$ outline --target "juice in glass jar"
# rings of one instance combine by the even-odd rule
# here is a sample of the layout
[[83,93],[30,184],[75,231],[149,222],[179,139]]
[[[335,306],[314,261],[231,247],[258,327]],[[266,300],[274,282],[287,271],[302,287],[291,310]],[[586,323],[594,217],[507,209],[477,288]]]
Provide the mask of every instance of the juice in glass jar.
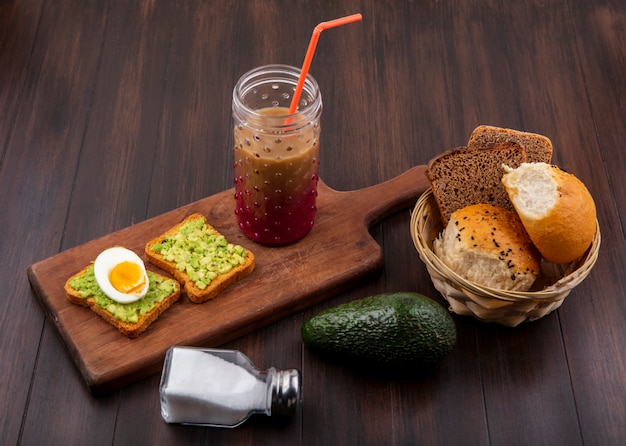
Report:
[[[303,88],[302,105],[296,113],[289,115],[288,104],[299,73],[295,68],[283,66],[271,66],[274,72],[271,80],[250,88],[248,92],[255,100],[248,99],[248,107],[238,107],[236,95],[242,92],[235,87],[233,109],[234,125],[233,129],[234,153],[235,212],[240,229],[250,240],[269,245],[283,245],[299,240],[311,230],[315,221],[318,177],[321,100],[316,82]],[[267,71],[269,67],[261,67]]]

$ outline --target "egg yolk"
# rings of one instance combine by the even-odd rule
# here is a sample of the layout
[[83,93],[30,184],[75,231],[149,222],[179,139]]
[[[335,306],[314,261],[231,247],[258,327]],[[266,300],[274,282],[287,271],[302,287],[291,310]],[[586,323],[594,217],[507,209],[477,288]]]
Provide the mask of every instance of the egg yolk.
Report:
[[129,261],[125,261],[116,265],[111,271],[109,275],[109,279],[112,286],[121,293],[128,294],[139,292],[145,286],[145,277],[140,266],[135,263]]

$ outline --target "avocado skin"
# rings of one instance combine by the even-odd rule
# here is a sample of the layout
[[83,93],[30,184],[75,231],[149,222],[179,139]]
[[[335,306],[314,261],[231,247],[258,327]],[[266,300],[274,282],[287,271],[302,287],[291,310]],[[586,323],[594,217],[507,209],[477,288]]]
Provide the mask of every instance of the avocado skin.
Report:
[[453,319],[443,307],[433,300],[420,294],[408,292],[399,292],[375,295],[350,302],[322,311],[304,322],[301,329],[301,336],[305,345],[312,350],[346,362],[353,362],[385,366],[429,367],[435,365],[450,353],[456,343],[456,329]]

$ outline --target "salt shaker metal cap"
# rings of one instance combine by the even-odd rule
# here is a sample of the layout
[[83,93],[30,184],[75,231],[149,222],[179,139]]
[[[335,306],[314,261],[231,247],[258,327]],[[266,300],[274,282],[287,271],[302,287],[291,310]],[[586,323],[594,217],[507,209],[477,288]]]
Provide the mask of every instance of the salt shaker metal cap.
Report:
[[277,371],[275,381],[272,385],[271,415],[295,416],[300,399],[301,379],[300,372],[296,369],[287,369],[289,370]]

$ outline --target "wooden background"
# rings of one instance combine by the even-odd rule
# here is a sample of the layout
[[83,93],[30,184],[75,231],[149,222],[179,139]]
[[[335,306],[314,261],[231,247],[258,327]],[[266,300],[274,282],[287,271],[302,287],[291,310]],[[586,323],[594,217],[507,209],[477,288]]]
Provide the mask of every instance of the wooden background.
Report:
[[[273,0],[154,1],[98,0],[0,0],[0,248],[4,264],[0,274],[0,443],[28,445],[227,444],[621,445],[626,441],[626,265],[624,219],[626,192],[624,185],[626,126],[626,3],[622,0],[291,1]],[[320,85],[324,101],[321,178],[335,190],[356,190],[386,181],[448,149],[465,143],[472,129],[479,124],[499,125],[546,134],[555,144],[554,162],[584,180],[596,200],[604,244],[593,273],[570,295],[558,311],[541,320],[510,329],[457,316],[458,346],[433,375],[411,378],[385,377],[330,362],[303,349],[299,334],[302,321],[323,308],[384,291],[418,291],[443,301],[432,285],[409,237],[409,210],[397,212],[371,229],[384,251],[384,269],[346,292],[223,345],[244,351],[259,367],[300,368],[303,374],[303,403],[296,418],[287,422],[259,417],[234,430],[170,426],[160,418],[157,374],[100,399],[90,395],[52,323],[45,318],[25,273],[34,262],[232,187],[230,108],[232,87],[243,72],[270,62],[300,66],[315,24],[355,12],[363,13],[363,22],[323,32],[311,69]]]

